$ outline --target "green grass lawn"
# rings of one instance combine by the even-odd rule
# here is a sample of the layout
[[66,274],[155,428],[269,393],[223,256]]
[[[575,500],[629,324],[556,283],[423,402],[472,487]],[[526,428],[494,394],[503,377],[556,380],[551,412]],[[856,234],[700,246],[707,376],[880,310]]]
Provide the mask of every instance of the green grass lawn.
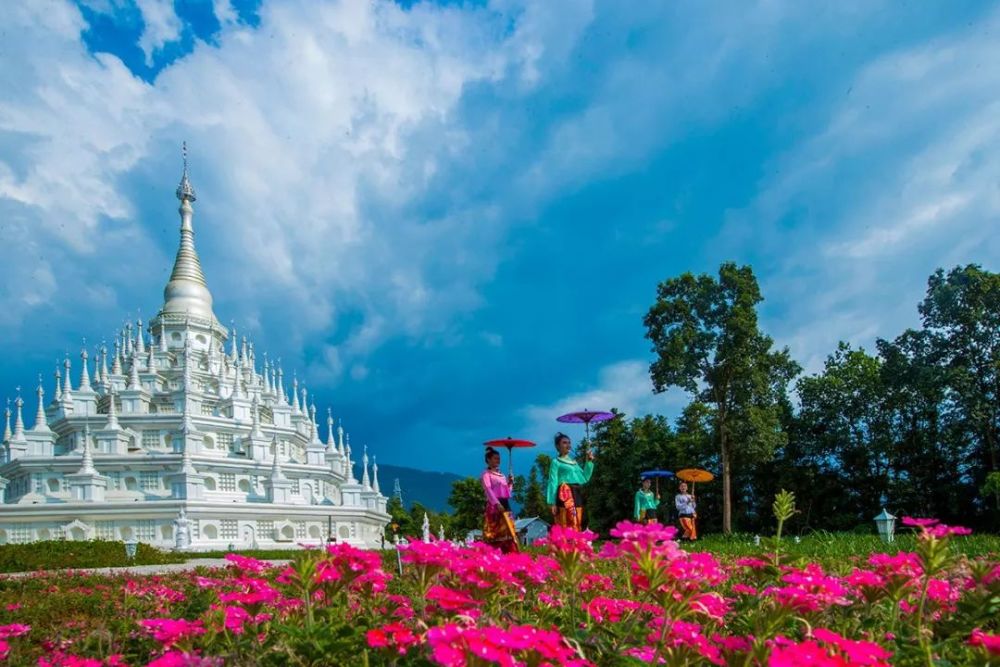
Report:
[[[246,550],[179,553],[159,550],[144,544],[139,544],[135,560],[127,560],[123,543],[107,541],[76,542],[70,541],[53,541],[29,544],[0,546],[0,573],[76,568],[88,568],[179,563],[194,559],[222,558],[230,552],[263,560],[291,560],[302,549]],[[875,535],[819,532],[809,534],[796,543],[793,537],[782,539],[781,546],[784,560],[810,560],[818,562],[831,571],[849,570],[859,560],[863,560],[873,553],[886,552],[913,551],[916,539],[910,531],[898,535],[893,543],[887,544]],[[762,557],[768,552],[765,540],[757,547],[751,534],[736,534],[728,536],[710,534],[693,543],[681,543],[684,549],[711,552],[724,559],[744,557]],[[992,555],[995,559],[1000,553],[1000,536],[992,534],[976,534],[952,539],[954,549],[972,558]],[[395,551],[387,550],[385,554],[386,568],[392,571],[397,568]]]

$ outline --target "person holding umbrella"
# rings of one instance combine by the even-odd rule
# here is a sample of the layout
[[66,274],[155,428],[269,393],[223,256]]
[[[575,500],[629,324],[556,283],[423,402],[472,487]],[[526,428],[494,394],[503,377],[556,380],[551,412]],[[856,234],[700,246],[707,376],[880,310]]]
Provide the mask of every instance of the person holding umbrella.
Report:
[[555,523],[562,526],[582,531],[584,506],[582,488],[592,477],[594,466],[594,452],[588,451],[586,464],[582,466],[570,456],[571,442],[568,436],[560,432],[555,435],[554,442],[559,456],[550,463],[546,495],[547,502],[550,506]]
[[499,469],[500,463],[500,455],[498,451],[490,447],[486,450],[485,459],[487,467],[481,477],[481,481],[486,499],[483,533],[483,538],[485,542],[505,553],[519,552],[516,532],[510,507],[511,488],[513,484],[513,477],[504,475]]
[[651,481],[649,476],[642,478],[641,488],[635,493],[634,513],[634,517],[636,521],[642,524],[650,524],[656,522],[656,509],[659,507],[660,497],[659,493],[654,494],[651,488]]
[[682,481],[679,485],[678,489],[678,493],[675,497],[675,506],[679,516],[679,520],[683,533],[681,539],[692,541],[697,540],[696,517],[696,501],[694,495],[688,493],[688,487],[686,482]]

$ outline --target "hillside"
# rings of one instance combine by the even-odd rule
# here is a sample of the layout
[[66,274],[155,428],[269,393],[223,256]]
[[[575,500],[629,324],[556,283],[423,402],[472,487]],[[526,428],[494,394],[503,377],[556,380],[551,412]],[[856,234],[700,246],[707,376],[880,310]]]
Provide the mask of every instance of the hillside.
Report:
[[404,503],[409,506],[414,502],[418,502],[435,511],[452,511],[447,502],[453,482],[462,478],[458,475],[452,473],[432,472],[406,467],[379,463],[379,478],[382,493],[387,496],[393,496],[394,480],[398,478],[401,486]]

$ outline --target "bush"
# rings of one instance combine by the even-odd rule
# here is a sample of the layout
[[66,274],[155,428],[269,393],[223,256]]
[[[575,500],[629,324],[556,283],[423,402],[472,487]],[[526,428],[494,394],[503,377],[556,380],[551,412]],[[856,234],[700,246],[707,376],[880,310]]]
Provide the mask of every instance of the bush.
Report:
[[23,544],[0,545],[0,572],[5,573],[74,568],[72,569],[124,566],[129,565],[149,565],[184,562],[188,556],[161,551],[145,543],[138,543],[135,558],[130,561],[126,556],[124,543],[119,541],[93,540],[95,541],[46,541]]

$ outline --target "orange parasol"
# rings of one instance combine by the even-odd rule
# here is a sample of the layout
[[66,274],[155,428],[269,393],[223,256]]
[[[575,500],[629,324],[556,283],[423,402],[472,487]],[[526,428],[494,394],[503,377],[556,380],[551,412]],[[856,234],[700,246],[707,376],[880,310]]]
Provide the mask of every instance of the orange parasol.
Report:
[[676,476],[679,479],[692,484],[692,497],[694,494],[694,485],[699,482],[709,482],[714,479],[714,475],[706,470],[690,468],[677,471]]

